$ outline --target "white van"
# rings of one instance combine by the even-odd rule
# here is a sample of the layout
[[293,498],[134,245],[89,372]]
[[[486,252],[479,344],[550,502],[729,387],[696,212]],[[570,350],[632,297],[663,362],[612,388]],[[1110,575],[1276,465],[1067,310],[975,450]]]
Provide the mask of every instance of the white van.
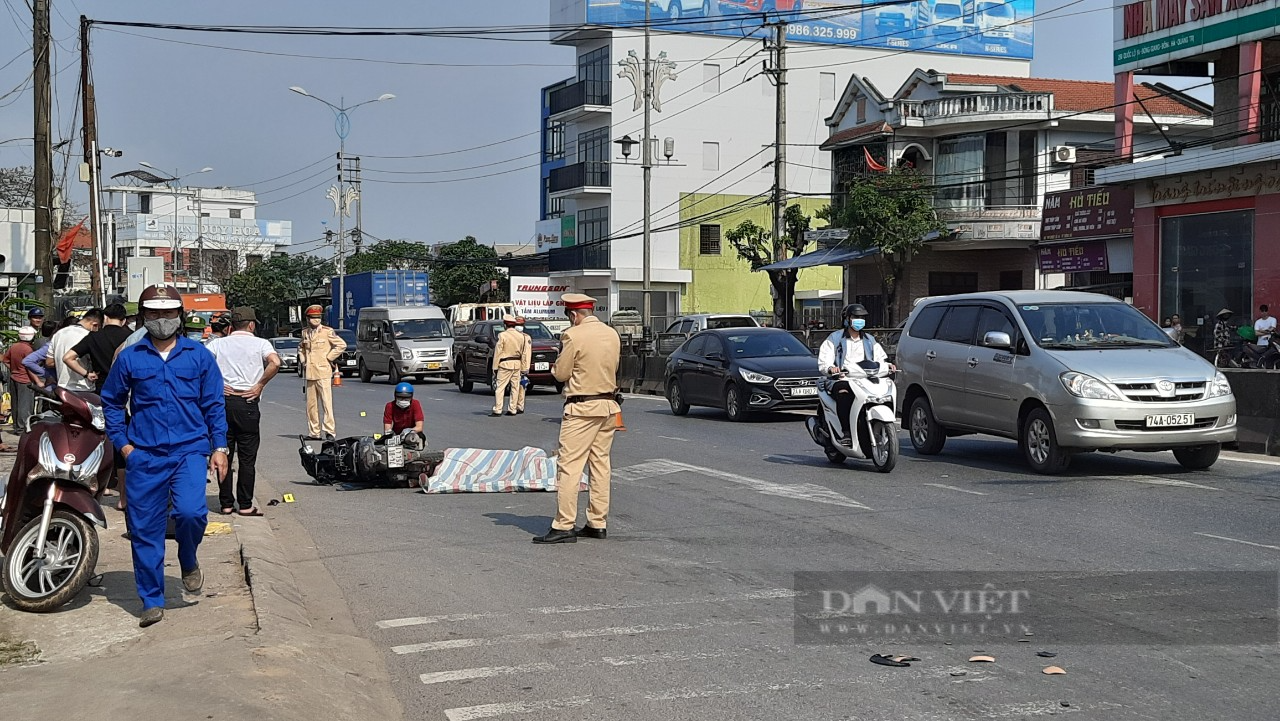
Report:
[[359,311],[356,332],[359,374],[362,382],[371,382],[374,375],[386,374],[393,385],[409,375],[420,379],[430,376],[447,378],[453,375],[453,334],[451,325],[439,306],[420,306],[366,307]]

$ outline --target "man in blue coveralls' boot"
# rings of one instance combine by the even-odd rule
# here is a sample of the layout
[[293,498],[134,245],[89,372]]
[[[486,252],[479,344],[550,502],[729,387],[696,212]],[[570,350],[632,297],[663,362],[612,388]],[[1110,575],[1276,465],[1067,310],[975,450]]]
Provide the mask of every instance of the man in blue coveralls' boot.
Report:
[[223,377],[213,356],[202,344],[183,336],[182,298],[172,285],[152,285],[139,296],[139,308],[148,334],[139,342],[121,351],[111,370],[101,395],[109,439],[127,460],[126,483],[128,502],[126,511],[137,587],[143,607],[139,625],[145,628],[164,619],[164,565],[167,512],[172,509],[183,587],[193,594],[203,589],[203,573],[197,561],[197,549],[207,526],[206,478],[210,463],[221,480],[229,470]]

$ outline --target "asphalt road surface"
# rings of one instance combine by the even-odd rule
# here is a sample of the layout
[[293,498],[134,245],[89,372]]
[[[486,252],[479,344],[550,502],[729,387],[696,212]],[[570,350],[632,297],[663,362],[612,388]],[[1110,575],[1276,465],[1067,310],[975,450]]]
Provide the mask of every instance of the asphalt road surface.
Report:
[[[348,602],[360,631],[380,646],[409,719],[581,719],[631,721],[686,719],[1016,719],[1055,715],[1086,719],[1237,719],[1273,717],[1278,703],[1275,586],[1225,594],[1197,595],[1189,571],[1279,571],[1280,565],[1280,466],[1266,460],[1222,460],[1208,472],[1185,472],[1169,454],[1084,455],[1060,478],[1031,474],[1013,443],[980,437],[950,440],[941,456],[917,458],[906,439],[898,468],[886,476],[863,464],[832,467],[808,437],[797,414],[773,415],[736,425],[709,408],[675,418],[660,397],[631,397],[623,407],[628,432],[616,436],[609,538],[544,547],[529,542],[549,526],[555,499],[550,493],[428,495],[404,489],[341,492],[312,484],[299,465],[297,435],[306,431],[300,379],[282,376],[271,384],[264,402],[261,471],[298,500],[271,509],[301,521]],[[795,572],[966,572],[979,587],[996,571],[1043,579],[1114,573],[1085,602],[1086,612],[1115,625],[1067,636],[1050,632],[996,641],[967,627],[945,634],[923,631],[905,640],[842,636],[840,644],[797,643]],[[487,386],[465,395],[449,384],[429,382],[416,385],[431,447],[555,448],[561,399],[550,390],[534,390],[523,416],[490,418]],[[368,385],[351,379],[335,390],[339,435],[377,432],[392,388],[381,380]],[[1123,630],[1165,624],[1160,636],[1122,646]],[[908,668],[871,664],[876,652],[917,657]],[[1170,571],[1146,586],[1125,576],[1125,571]],[[995,657],[994,663],[968,660],[979,650]],[[1053,663],[1066,675],[1042,674]]]

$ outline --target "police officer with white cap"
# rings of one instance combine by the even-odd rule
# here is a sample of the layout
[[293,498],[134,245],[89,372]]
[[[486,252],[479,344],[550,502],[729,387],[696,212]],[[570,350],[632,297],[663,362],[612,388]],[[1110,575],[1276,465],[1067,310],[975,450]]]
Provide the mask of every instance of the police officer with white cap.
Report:
[[[580,536],[604,540],[609,506],[611,463],[610,454],[620,412],[621,395],[617,386],[617,372],[620,359],[620,337],[613,328],[601,322],[593,313],[595,298],[573,292],[562,297],[568,317],[573,325],[561,334],[562,349],[553,368],[554,378],[566,384],[566,398],[560,431],[557,458],[557,513],[547,533],[533,539],[535,544],[572,543]],[[578,484],[585,466],[590,468],[589,500],[586,524],[581,530],[575,530],[578,508]]]

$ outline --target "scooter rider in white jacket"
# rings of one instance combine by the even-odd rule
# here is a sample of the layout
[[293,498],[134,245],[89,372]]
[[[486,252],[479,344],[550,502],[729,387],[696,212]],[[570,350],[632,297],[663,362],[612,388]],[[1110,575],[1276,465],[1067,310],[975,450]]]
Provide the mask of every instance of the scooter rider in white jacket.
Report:
[[[857,364],[866,360],[888,365],[890,371],[896,371],[896,367],[888,361],[887,355],[881,345],[869,334],[862,334],[868,313],[863,305],[855,303],[846,306],[843,312],[843,329],[832,334],[823,342],[818,355],[818,370],[830,375],[849,373],[860,376],[867,373]],[[838,442],[847,447],[852,447],[851,423],[849,415],[854,402],[853,390],[845,379],[833,384],[832,389],[841,423],[843,436]]]

